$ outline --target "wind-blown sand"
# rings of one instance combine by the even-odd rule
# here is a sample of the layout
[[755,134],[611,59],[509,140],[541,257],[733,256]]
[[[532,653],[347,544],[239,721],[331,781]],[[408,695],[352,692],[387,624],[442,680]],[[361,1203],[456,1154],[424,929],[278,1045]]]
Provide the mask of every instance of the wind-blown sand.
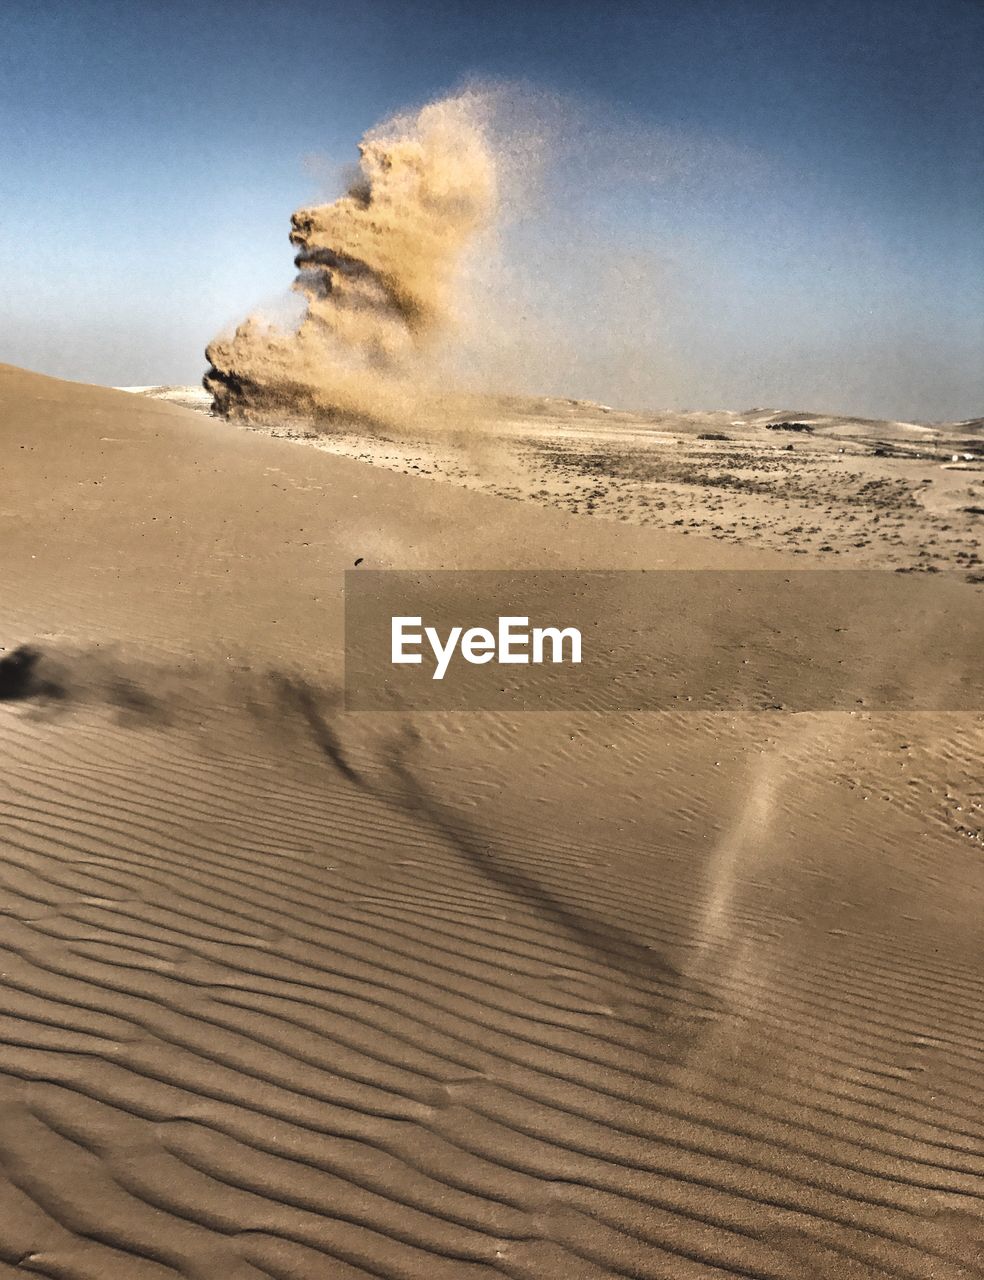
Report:
[[405,475],[219,422],[160,400],[70,384],[0,366],[2,646],[37,649],[35,665],[1,669],[2,930],[0,934],[0,1275],[102,1278],[555,1277],[945,1278],[984,1275],[984,1001],[980,988],[984,894],[980,714],[351,716],[340,712],[342,575],[359,557],[367,567],[827,567],[820,549],[791,538],[722,540],[559,510]]

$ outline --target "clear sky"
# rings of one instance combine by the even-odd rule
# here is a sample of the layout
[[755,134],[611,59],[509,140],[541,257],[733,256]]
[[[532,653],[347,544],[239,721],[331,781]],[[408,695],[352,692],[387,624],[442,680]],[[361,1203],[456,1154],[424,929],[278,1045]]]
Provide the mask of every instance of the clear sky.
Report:
[[324,174],[351,159],[363,130],[395,111],[441,95],[473,77],[535,86],[565,105],[552,126],[561,134],[550,199],[518,227],[515,243],[532,251],[514,260],[498,291],[487,365],[528,390],[581,395],[643,407],[791,406],[935,421],[984,414],[984,5],[978,0],[785,0],[606,0],[444,0],[197,0],[2,0],[0,21],[0,359],[72,378],[119,384],[198,381],[205,342],[257,302],[282,294],[292,275],[288,217],[294,207],[326,195]]

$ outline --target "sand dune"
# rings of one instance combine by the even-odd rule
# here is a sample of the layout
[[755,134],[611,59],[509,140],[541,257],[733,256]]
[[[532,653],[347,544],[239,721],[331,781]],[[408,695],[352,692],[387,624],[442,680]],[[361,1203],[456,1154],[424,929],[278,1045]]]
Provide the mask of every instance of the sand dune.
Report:
[[[0,934],[0,1275],[96,1278],[572,1277],[944,1279],[984,1275],[984,1003],[980,990],[984,877],[980,715],[347,715],[340,710],[343,572],[360,559],[369,567],[785,567],[826,562],[788,542],[726,541],[514,501],[235,428],[158,399],[69,384],[0,366],[0,432],[4,456],[0,711],[3,930]],[[11,667],[10,655],[25,644],[38,655]]]

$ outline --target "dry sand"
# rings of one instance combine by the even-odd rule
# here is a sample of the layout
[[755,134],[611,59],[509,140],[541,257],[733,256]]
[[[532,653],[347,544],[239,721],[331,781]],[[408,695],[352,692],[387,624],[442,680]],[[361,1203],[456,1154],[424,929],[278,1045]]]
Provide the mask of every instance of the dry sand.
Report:
[[[86,1280],[556,1277],[940,1279],[984,1275],[984,1111],[982,716],[969,714],[359,716],[340,713],[342,573],[361,557],[367,567],[755,567],[827,564],[826,543],[855,564],[840,517],[848,507],[866,531],[889,522],[884,563],[924,563],[917,528],[937,528],[932,563],[974,567],[944,536],[970,498],[919,514],[890,486],[881,505],[846,501],[834,467],[896,481],[979,486],[979,472],[944,472],[941,460],[871,458],[870,441],[792,432],[801,495],[818,534],[788,528],[771,490],[722,487],[737,528],[709,517],[699,481],[678,476],[681,518],[701,521],[685,538],[669,505],[643,528],[638,493],[617,509],[620,490],[654,483],[611,424],[531,429],[526,412],[494,442],[391,443],[391,467],[464,472],[453,485],[331,455],[383,447],[350,437],[320,449],[232,427],[162,400],[69,384],[0,366],[2,646],[40,651],[32,671],[4,667],[1,703],[0,1272]],[[606,493],[515,502],[474,490],[484,484],[530,496],[529,467]],[[763,531],[737,513],[761,505]],[[811,503],[819,482],[834,514]],[[562,462],[541,442],[554,430]],[[759,422],[755,450],[772,449]]]

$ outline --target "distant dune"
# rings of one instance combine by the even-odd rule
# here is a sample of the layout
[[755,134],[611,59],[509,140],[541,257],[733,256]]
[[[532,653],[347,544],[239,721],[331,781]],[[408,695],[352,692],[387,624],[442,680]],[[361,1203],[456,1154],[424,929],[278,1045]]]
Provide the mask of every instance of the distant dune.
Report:
[[[844,512],[877,529],[896,564],[920,562],[919,529],[951,547],[911,492],[924,474],[953,494],[979,483],[976,471],[946,472],[941,459],[874,458],[869,441],[811,443],[811,433],[766,433],[771,414],[672,416],[715,474],[737,474],[735,443],[696,438],[744,422],[763,442],[753,464],[788,487],[753,497],[772,511],[772,546],[739,502],[740,537],[691,530],[667,507],[656,525],[619,517],[617,459],[653,458],[667,421],[551,401],[561,463],[535,456],[576,498],[543,500],[512,462],[532,450],[525,409],[509,405],[506,455],[472,439],[448,444],[477,474],[494,466],[500,497],[450,473],[434,443],[335,436],[315,448],[187,411],[185,388],[144,389],[143,398],[1,367],[0,823],[2,827],[0,966],[0,1272],[90,1280],[427,1278],[863,1280],[953,1280],[984,1276],[984,1086],[982,716],[975,714],[345,714],[338,703],[346,568],[797,568],[829,565],[823,543],[849,546]],[[809,494],[841,491],[845,474],[892,484],[826,515]],[[709,501],[705,487],[676,473],[682,510]],[[866,424],[784,413],[825,433]],[[813,508],[781,524],[782,501]]]

